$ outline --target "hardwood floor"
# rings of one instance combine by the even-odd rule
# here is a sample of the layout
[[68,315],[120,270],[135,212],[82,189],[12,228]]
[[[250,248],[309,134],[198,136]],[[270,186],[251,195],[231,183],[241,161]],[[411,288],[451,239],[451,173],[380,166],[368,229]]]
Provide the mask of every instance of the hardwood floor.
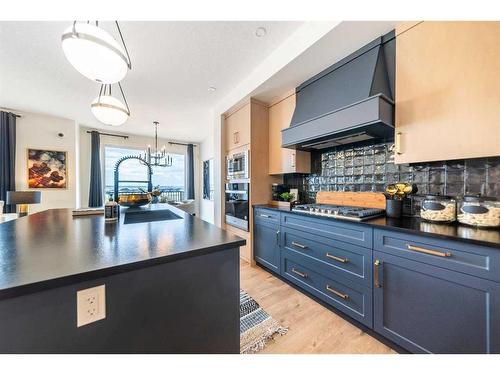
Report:
[[242,260],[240,264],[241,272],[241,288],[248,292],[268,313],[290,329],[285,336],[276,336],[261,353],[290,354],[380,354],[396,353],[393,350],[334,313],[257,266],[252,267],[246,262]]

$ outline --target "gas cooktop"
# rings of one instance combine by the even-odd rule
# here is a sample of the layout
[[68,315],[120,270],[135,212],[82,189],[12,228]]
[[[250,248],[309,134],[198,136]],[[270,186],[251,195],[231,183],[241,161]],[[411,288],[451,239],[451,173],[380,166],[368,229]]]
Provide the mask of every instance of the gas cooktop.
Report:
[[305,204],[303,205],[298,205],[292,208],[292,211],[313,215],[321,216],[344,219],[356,221],[363,221],[385,215],[385,210],[381,209],[350,206],[346,206],[323,204]]

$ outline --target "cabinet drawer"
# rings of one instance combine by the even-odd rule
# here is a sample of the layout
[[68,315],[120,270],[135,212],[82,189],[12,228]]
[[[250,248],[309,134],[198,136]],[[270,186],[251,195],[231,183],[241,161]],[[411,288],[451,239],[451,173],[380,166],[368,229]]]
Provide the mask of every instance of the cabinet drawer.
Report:
[[364,247],[371,248],[372,246],[372,228],[365,225],[348,223],[342,222],[338,220],[321,219],[308,217],[302,215],[290,213],[281,213],[281,225],[289,228],[301,230],[313,234],[353,244]]
[[372,269],[371,265],[372,255],[371,249],[369,249],[343,242],[284,227],[282,227],[282,247],[291,252],[299,254],[315,263],[317,270],[328,277],[336,274],[361,284],[368,287],[372,287]]
[[500,251],[496,249],[468,244],[455,241],[437,239],[389,231],[375,229],[374,234],[374,249],[380,251],[448,269],[479,277],[496,281],[500,281]]
[[311,266],[302,264],[299,258],[293,254],[287,253],[282,253],[282,262],[281,273],[283,277],[327,303],[369,327],[372,327],[372,292],[369,288],[365,288],[339,276],[332,277],[328,278],[313,270]]
[[273,227],[279,227],[280,217],[280,212],[278,211],[267,209],[258,208],[254,208],[254,223],[257,224],[271,225]]

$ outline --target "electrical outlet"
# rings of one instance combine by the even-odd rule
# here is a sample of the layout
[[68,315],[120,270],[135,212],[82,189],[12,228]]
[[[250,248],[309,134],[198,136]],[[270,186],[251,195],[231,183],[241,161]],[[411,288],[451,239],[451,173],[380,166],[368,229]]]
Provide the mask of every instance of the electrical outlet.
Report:
[[105,318],[106,314],[105,284],[91,288],[77,291],[77,328]]

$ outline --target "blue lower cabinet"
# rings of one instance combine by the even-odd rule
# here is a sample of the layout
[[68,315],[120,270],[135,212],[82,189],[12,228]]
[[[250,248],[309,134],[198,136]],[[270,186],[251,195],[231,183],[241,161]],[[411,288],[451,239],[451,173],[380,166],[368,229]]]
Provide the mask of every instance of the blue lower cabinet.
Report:
[[281,275],[294,284],[303,289],[346,314],[371,328],[372,326],[372,290],[352,282],[352,281],[338,276],[332,277],[327,277],[315,271],[313,263],[304,262],[301,256],[293,254],[294,253],[283,248],[281,260]]
[[500,353],[500,284],[487,280],[381,252],[374,251],[374,330],[410,351],[416,353]]
[[280,233],[277,227],[260,224],[255,224],[254,227],[253,237],[254,255],[255,261],[264,266],[277,273],[280,273],[280,248],[279,244],[280,238]]

